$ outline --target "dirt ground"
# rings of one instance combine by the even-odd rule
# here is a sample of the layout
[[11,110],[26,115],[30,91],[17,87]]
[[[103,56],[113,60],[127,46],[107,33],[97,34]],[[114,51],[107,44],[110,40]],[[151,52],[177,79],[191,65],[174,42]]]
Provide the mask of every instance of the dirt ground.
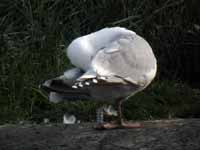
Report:
[[184,120],[179,119],[175,120],[168,120],[145,122],[145,126],[143,128],[129,129],[98,130],[93,129],[93,123],[76,124],[72,125],[54,124],[42,124],[8,125],[4,125],[0,127],[0,150],[200,150],[200,119],[190,119]]

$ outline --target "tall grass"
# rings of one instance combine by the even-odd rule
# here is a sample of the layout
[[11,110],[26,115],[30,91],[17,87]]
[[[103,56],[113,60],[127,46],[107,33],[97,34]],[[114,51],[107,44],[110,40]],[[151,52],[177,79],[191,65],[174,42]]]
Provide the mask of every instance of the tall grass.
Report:
[[[176,117],[178,113],[170,108],[173,103],[173,99],[179,99],[178,102],[184,110],[188,107],[188,112],[193,106],[185,104],[197,99],[199,95],[191,89],[186,86],[183,90],[188,89],[191,95],[180,94],[176,88],[169,88],[176,85],[176,82],[162,84],[162,80],[167,79],[191,81],[193,83],[199,83],[195,77],[200,74],[199,65],[200,21],[197,0],[188,1],[186,0],[162,0],[158,1],[152,0],[104,0],[100,1],[96,0],[71,0],[67,1],[61,0],[1,0],[0,3],[0,118],[1,122],[6,122],[11,120],[26,119],[38,120],[53,113],[60,115],[66,110],[74,112],[77,107],[77,114],[89,114],[90,118],[85,115],[81,115],[85,120],[89,120],[93,118],[94,108],[99,105],[94,102],[86,102],[70,103],[63,105],[54,105],[49,103],[45,95],[38,89],[38,85],[44,80],[58,75],[71,66],[65,55],[65,48],[74,38],[97,30],[107,26],[121,26],[126,27],[135,31],[146,38],[151,44],[158,59],[159,71],[155,85],[152,85],[152,90],[138,95],[138,100],[130,101],[129,107],[133,106],[137,107],[136,112],[129,108],[127,113],[127,117],[132,118],[141,118],[145,119],[155,117],[165,117],[169,112]],[[157,102],[153,99],[163,99],[158,101],[164,107],[157,107]],[[145,107],[136,106],[140,104]],[[168,101],[172,101],[169,106]],[[156,89],[159,92],[155,93]],[[150,105],[148,102],[150,98]]]

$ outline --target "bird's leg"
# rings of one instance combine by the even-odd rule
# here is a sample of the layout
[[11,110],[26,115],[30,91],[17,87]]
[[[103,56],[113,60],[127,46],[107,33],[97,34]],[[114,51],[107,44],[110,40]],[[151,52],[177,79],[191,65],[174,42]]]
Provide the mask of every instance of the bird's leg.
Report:
[[122,99],[118,99],[117,102],[117,108],[118,120],[118,124],[121,125],[123,124],[123,120],[122,111]]
[[117,102],[117,106],[118,120],[118,128],[138,128],[143,126],[139,123],[135,122],[130,122],[124,121],[122,113],[122,103],[123,99],[118,99]]
[[[97,121],[97,126],[94,128],[99,129],[110,129],[121,128],[123,126],[122,111],[121,107],[122,105],[122,99],[119,99],[115,102],[117,102],[117,110],[118,120],[116,121],[109,122],[105,123],[107,122]],[[99,120],[98,118],[100,117],[97,117],[97,120]]]
[[94,128],[99,129],[109,129],[124,128],[139,128],[143,126],[139,123],[135,122],[128,122],[123,120],[122,109],[122,103],[123,99],[118,99],[117,102],[117,108],[118,120],[116,121],[111,122],[107,123],[100,123]]
[[107,123],[109,122],[104,122],[104,107],[101,107],[96,110],[97,115],[96,113],[96,119],[97,125],[94,127],[97,129],[109,129],[116,128],[116,122],[111,122]]
[[97,124],[103,124],[104,122],[104,116],[103,107],[99,108],[96,110],[96,120]]

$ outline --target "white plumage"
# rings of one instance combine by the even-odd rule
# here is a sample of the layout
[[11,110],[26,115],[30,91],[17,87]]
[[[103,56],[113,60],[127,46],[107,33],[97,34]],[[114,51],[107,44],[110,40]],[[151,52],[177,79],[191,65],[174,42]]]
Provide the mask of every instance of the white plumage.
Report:
[[80,37],[72,41],[72,43],[68,46],[67,51],[67,55],[70,60],[72,64],[84,70],[85,71],[87,71],[90,67],[92,59],[96,54],[99,51],[103,48],[104,48],[108,46],[114,41],[125,34],[128,35],[128,34],[135,35],[135,32],[128,30],[124,28],[116,27],[112,28],[105,28],[99,31],[89,34],[85,36]]
[[[52,102],[52,95],[60,101],[62,98],[63,100],[86,99],[101,100],[105,101],[110,100],[114,100],[120,103],[118,104],[121,108],[121,101],[134,94],[142,90],[148,86],[156,75],[157,65],[156,59],[150,46],[147,41],[138,35],[134,32],[124,28],[118,27],[114,27],[112,28],[105,28],[96,32],[77,38],[71,42],[67,49],[67,55],[71,62],[76,68],[65,71],[63,75],[59,77],[46,81],[43,85],[43,88],[50,92],[50,99]],[[122,113],[119,109],[117,113]],[[122,115],[117,115],[120,117]]]

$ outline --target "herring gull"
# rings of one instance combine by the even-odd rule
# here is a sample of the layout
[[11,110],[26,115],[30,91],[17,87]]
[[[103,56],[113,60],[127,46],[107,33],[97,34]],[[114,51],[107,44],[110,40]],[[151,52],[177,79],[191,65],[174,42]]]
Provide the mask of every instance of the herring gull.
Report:
[[63,75],[46,81],[42,84],[42,88],[46,90],[49,94],[49,101],[58,102],[64,100],[87,99],[102,101],[111,101],[117,103],[117,109],[118,119],[116,122],[104,123],[102,122],[97,125],[98,128],[116,128],[120,127],[129,128],[141,126],[138,124],[124,121],[121,109],[122,102],[148,86],[155,77],[157,68],[157,62],[151,47],[146,40],[132,31],[121,27],[113,27],[109,28],[105,28],[93,33],[77,38],[71,42],[66,51],[69,59],[75,68],[65,71]]

